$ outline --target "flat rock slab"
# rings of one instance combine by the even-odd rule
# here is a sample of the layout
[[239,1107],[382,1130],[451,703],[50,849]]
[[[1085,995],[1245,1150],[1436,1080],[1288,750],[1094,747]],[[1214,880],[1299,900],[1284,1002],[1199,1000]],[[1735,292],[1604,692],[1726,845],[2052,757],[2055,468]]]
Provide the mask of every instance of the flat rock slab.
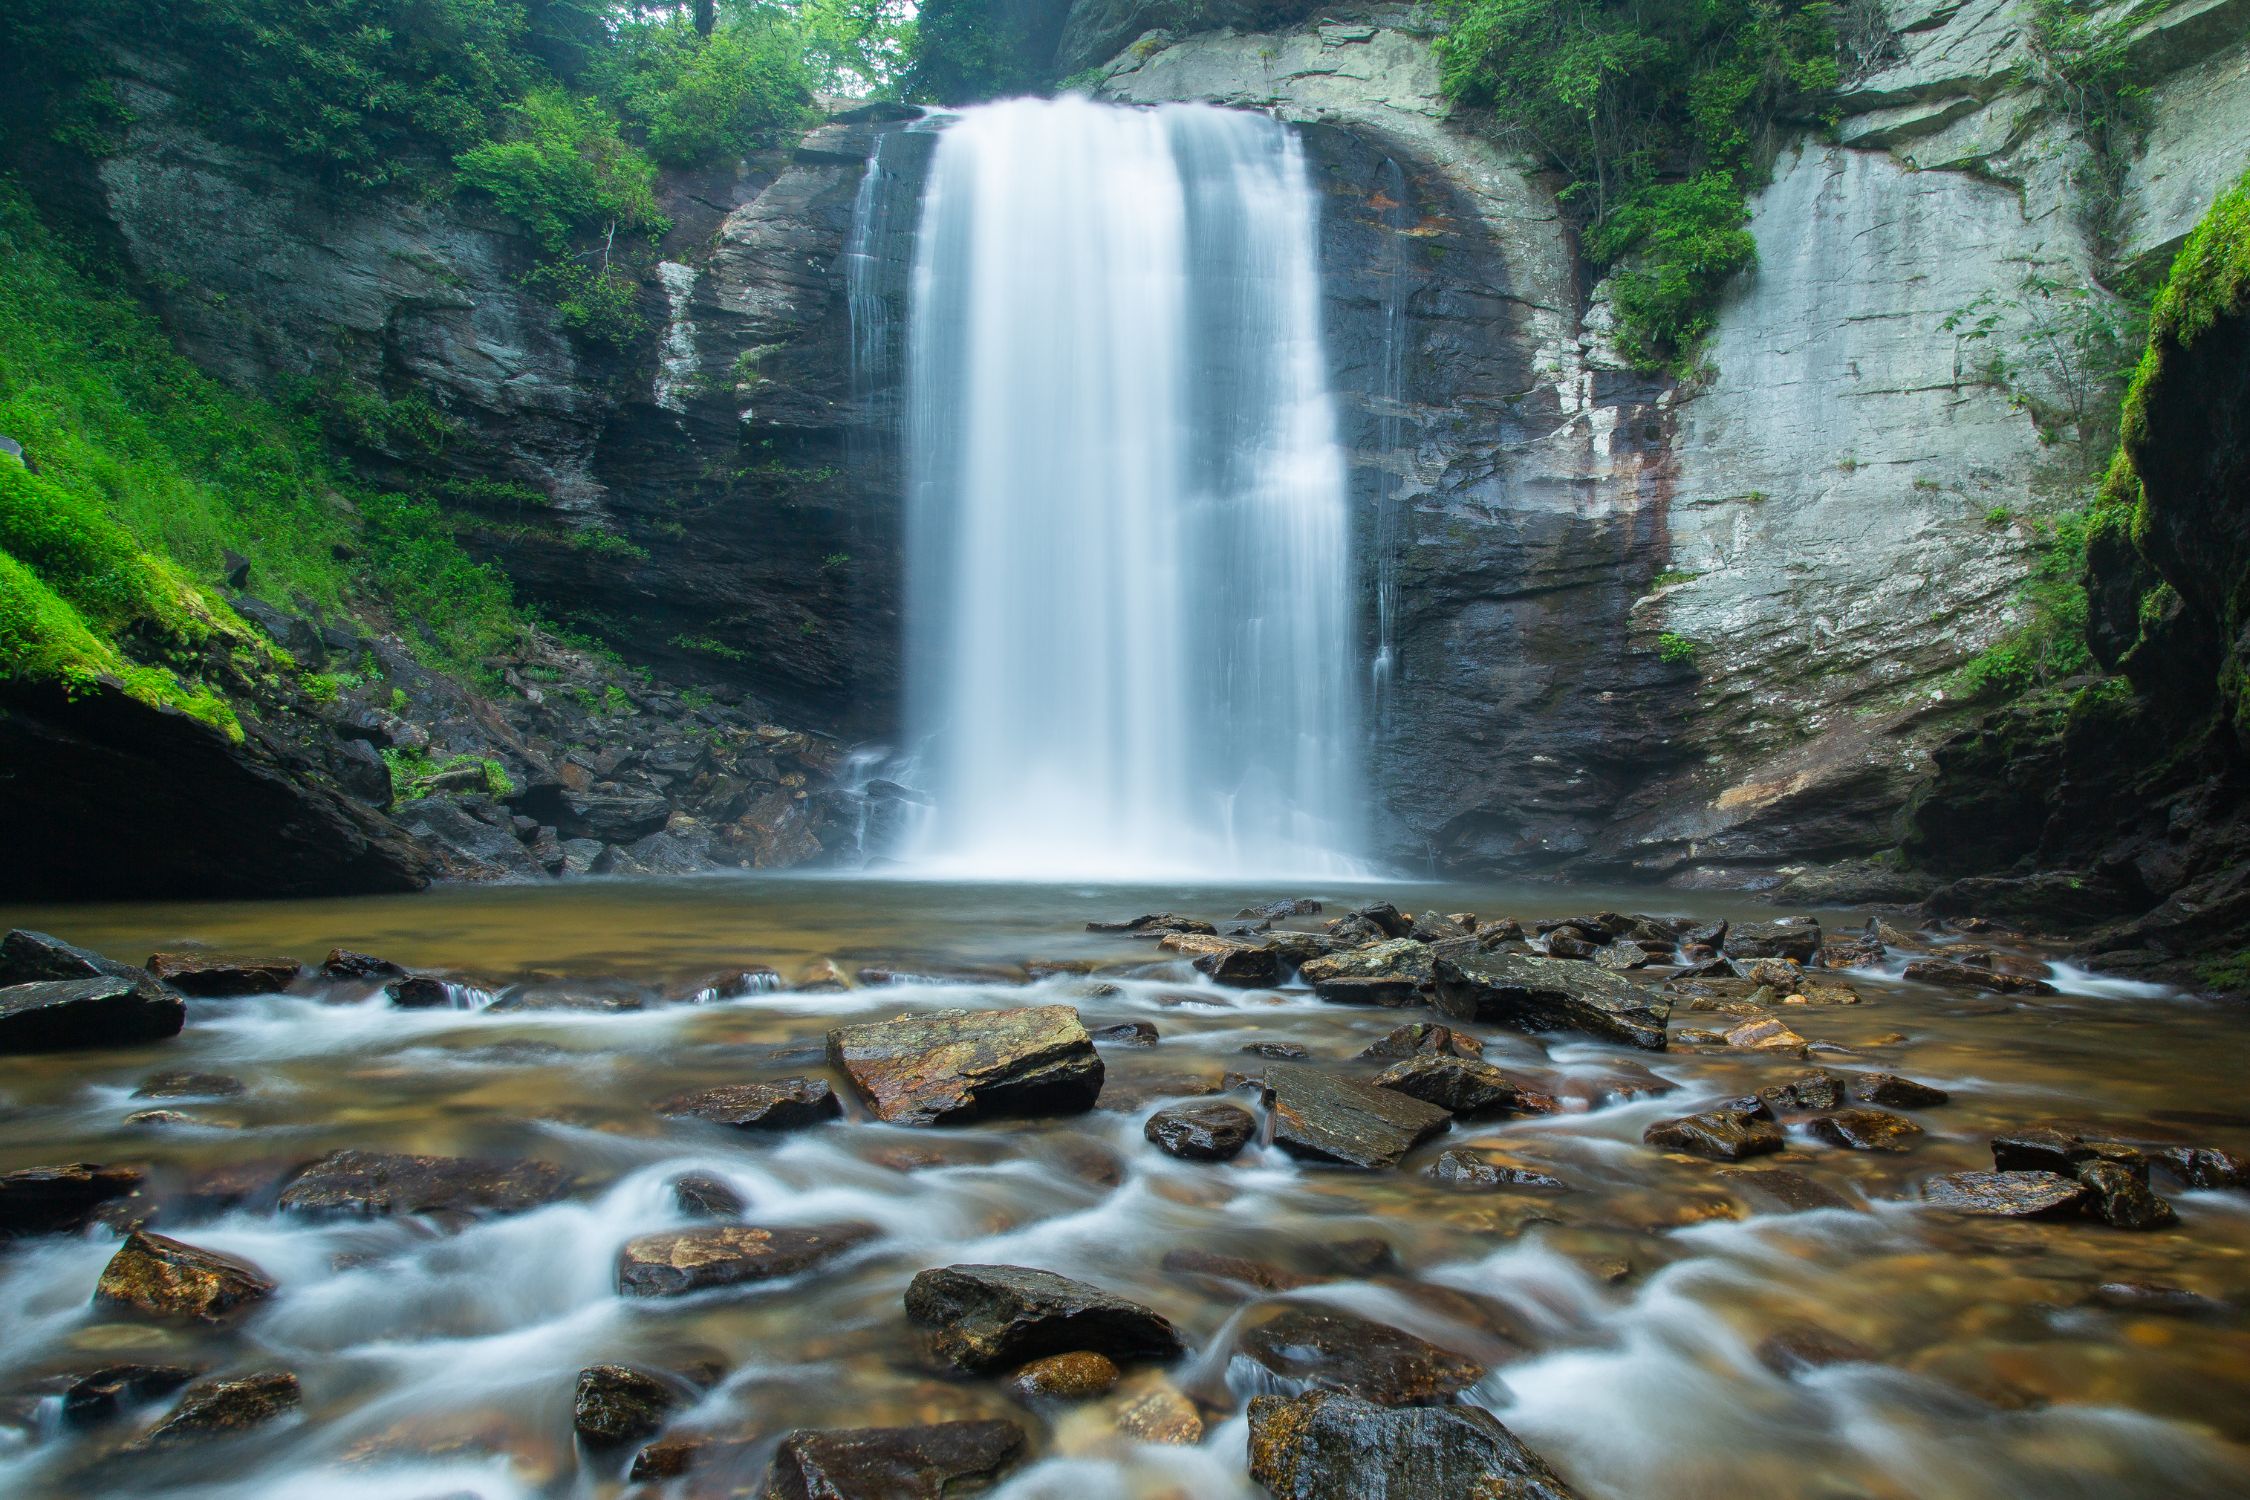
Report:
[[1823,1141],[1852,1150],[1898,1152],[1909,1150],[1915,1139],[1923,1134],[1921,1127],[1899,1115],[1872,1109],[1847,1109],[1817,1118],[1809,1123],[1808,1130]]
[[908,1427],[800,1430],[785,1436],[769,1468],[763,1493],[767,1500],[938,1500],[966,1492],[960,1486],[995,1478],[1014,1462],[1024,1447],[1025,1435],[1018,1423],[1002,1420],[969,1420]]
[[1973,1171],[1940,1175],[1924,1182],[1924,1200],[1938,1207],[1970,1215],[2018,1218],[2045,1218],[2075,1216],[2089,1196],[2089,1187],[2075,1178],[2047,1171]]
[[1419,986],[1430,982],[1433,961],[1429,945],[1416,939],[1399,937],[1340,953],[1311,959],[1300,965],[1300,977],[1313,985],[1344,978],[1374,978],[1407,982]]
[[1445,1404],[1485,1377],[1486,1366],[1397,1328],[1334,1309],[1299,1303],[1286,1303],[1271,1316],[1247,1325],[1237,1336],[1234,1352],[1291,1388],[1340,1391],[1386,1407]]
[[519,1212],[557,1201],[569,1192],[573,1175],[554,1164],[536,1160],[457,1158],[344,1150],[317,1161],[300,1171],[279,1194],[278,1207],[284,1213],[375,1216],[445,1212]]
[[826,1080],[792,1077],[765,1083],[729,1085],[674,1097],[656,1106],[659,1113],[669,1116],[695,1118],[739,1129],[756,1130],[782,1130],[803,1128],[840,1117],[842,1106]]
[[1644,1142],[1660,1148],[1727,1162],[1782,1150],[1786,1140],[1780,1128],[1771,1120],[1761,1119],[1739,1109],[1719,1109],[1651,1124],[1643,1133]]
[[102,1271],[93,1298],[96,1306],[137,1311],[154,1317],[220,1325],[273,1294],[277,1284],[257,1267],[245,1261],[143,1231],[131,1233]]
[[1532,1099],[1545,1097],[1480,1059],[1425,1052],[1392,1065],[1374,1079],[1374,1086],[1406,1094],[1459,1115],[1474,1116],[1516,1112]]
[[1411,1149],[1450,1127],[1451,1111],[1405,1094],[1335,1075],[1315,1067],[1275,1064],[1268,1068],[1261,1083],[1272,1118],[1274,1144],[1296,1157],[1314,1161],[1373,1170],[1391,1168]]
[[1390,1408],[1335,1392],[1316,1392],[1296,1397],[1260,1396],[1250,1402],[1249,1476],[1279,1500],[1365,1500],[1369,1497],[1421,1500],[1577,1500],[1577,1493],[1488,1412],[1469,1406]]
[[1105,1069],[1075,1009],[1058,1005],[993,1011],[948,1010],[841,1028],[828,1033],[829,1058],[846,1073],[879,1120],[911,1126],[961,1123],[994,1116],[1078,1113],[1094,1107],[1102,1085]]
[[176,1036],[184,1024],[186,1007],[181,997],[147,976],[103,975],[95,977],[28,982],[0,989],[0,1055],[135,1046]]
[[26,1169],[0,1174],[0,1238],[66,1232],[82,1228],[103,1204],[139,1192],[146,1175],[139,1167],[70,1163]]
[[261,1426],[300,1408],[302,1398],[298,1375],[286,1370],[274,1370],[201,1382],[187,1388],[172,1411],[154,1428],[128,1446],[135,1451],[157,1451],[236,1434]]
[[1257,1132],[1257,1118],[1240,1106],[1220,1101],[1207,1101],[1164,1108],[1153,1114],[1143,1127],[1146,1138],[1171,1155],[1193,1161],[1225,1161],[1240,1153]]
[[303,968],[294,958],[246,958],[195,953],[163,952],[151,956],[146,967],[151,975],[182,993],[200,997],[236,997],[282,992],[295,980]]
[[644,1235],[628,1241],[618,1254],[617,1279],[620,1292],[640,1296],[678,1296],[724,1287],[771,1281],[810,1270],[874,1237],[878,1232],[872,1224],[846,1223],[812,1228],[720,1225]]
[[1011,1266],[964,1264],[918,1272],[904,1296],[908,1318],[928,1332],[930,1352],[940,1363],[968,1374],[1010,1369],[1044,1356],[1075,1351],[1097,1352],[1120,1364],[1137,1360],[1170,1361],[1185,1351],[1173,1324],[1152,1310],[1091,1285],[1044,1270]]
[[1670,999],[1587,963],[1511,953],[1478,953],[1438,958],[1434,967],[1435,1005],[1441,1011],[1457,1020],[1497,1024],[1524,1031],[1574,1030],[1650,1050],[1665,1050]]
[[1959,988],[2011,994],[2052,995],[2058,992],[2053,985],[2042,979],[1937,959],[1908,962],[1902,976],[1909,980],[1947,988]]
[[1480,1039],[1435,1023],[1415,1022],[1400,1026],[1363,1050],[1359,1055],[1363,1059],[1404,1059],[1427,1053],[1481,1059],[1485,1046]]

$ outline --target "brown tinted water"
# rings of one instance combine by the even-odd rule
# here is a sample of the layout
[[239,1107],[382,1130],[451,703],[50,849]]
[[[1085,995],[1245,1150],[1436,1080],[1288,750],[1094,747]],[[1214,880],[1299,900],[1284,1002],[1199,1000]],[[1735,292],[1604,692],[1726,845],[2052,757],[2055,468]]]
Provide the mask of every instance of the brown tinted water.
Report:
[[[1229,1352],[1281,1300],[1347,1309],[1491,1365],[1472,1392],[1591,1497],[2213,1497],[2250,1494],[2250,1195],[2157,1184],[2181,1214],[2168,1231],[1957,1218],[1916,1200],[1932,1173],[1989,1166],[1992,1133],[2056,1117],[2139,1138],[2250,1151],[2250,1012],[2058,970],[2059,996],[2009,998],[1905,984],[1886,966],[1844,975],[1864,1003],[1792,1011],[1823,1067],[1896,1071],[1950,1091],[1903,1154],[1845,1152],[1792,1129],[1786,1153],[1749,1164],[1792,1171],[1841,1195],[1847,1207],[1792,1214],[1719,1166],[1642,1145],[1645,1126],[1797,1074],[1806,1061],[1692,1046],[1657,1055],[1567,1036],[1478,1031],[1503,1069],[1543,1072],[1576,1107],[1558,1116],[1462,1123],[1385,1174],[1315,1167],[1258,1144],[1224,1166],[1175,1161],[1143,1140],[1141,1121],[1165,1099],[1214,1087],[1253,1041],[1288,1041],[1339,1067],[1415,1012],[1324,1005],[1305,993],[1221,991],[1140,940],[1084,932],[1085,921],[1164,909],[1219,919],[1276,891],[967,886],[852,880],[731,880],[459,891],[351,902],[45,909],[0,915],[127,959],[184,943],[317,960],[334,944],[454,973],[491,991],[683,994],[710,972],[766,963],[793,980],[816,960],[979,979],[606,1011],[404,1010],[327,993],[194,1002],[182,1036],[142,1050],[0,1059],[0,1170],[68,1160],[151,1163],[157,1230],[258,1263],[282,1290],[231,1333],[192,1334],[93,1309],[90,1292],[118,1239],[107,1227],[0,1251],[0,1390],[37,1395],[48,1377],[130,1359],[300,1373],[302,1415],[253,1434],[146,1458],[119,1451],[166,1402],[87,1428],[62,1425],[56,1399],[0,1399],[0,1494],[597,1498],[623,1493],[632,1450],[582,1451],[569,1426],[576,1372],[599,1361],[723,1373],[673,1427],[745,1439],[673,1488],[681,1494],[758,1494],[772,1443],[790,1429],[1004,1415],[1030,1430],[1030,1454],[1000,1488],[1006,1497],[1245,1496],[1243,1402],[1273,1381]],[[912,1131],[865,1117],[768,1139],[654,1114],[652,1102],[694,1087],[816,1073],[828,1026],[923,1009],[1072,1003],[1090,1025],[1153,1021],[1157,1047],[1108,1046],[1102,1107],[1077,1117]],[[999,1381],[945,1380],[921,1363],[900,1300],[916,1270],[960,1261],[1034,1265],[1099,1283],[1169,1315],[1193,1352],[1164,1375],[1195,1402],[1203,1440],[1175,1448],[1122,1436],[1110,1400],[1068,1410],[1020,1406]],[[577,1173],[569,1200],[498,1219],[306,1221],[187,1195],[202,1173],[255,1165],[251,1183],[340,1147],[543,1158]],[[758,1225],[876,1224],[877,1239],[799,1281],[671,1303],[620,1298],[613,1260],[630,1236],[685,1224],[670,1184],[689,1170],[730,1183]],[[1671,896],[1391,886],[1402,907],[1528,917],[1599,908],[1684,911]],[[1495,1145],[1570,1186],[1464,1193],[1421,1175],[1439,1150]],[[235,1075],[239,1097],[162,1102],[192,1123],[128,1125],[138,1082],[161,1068]],[[1236,1255],[1325,1279],[1281,1296],[1159,1264],[1176,1249]],[[2096,1291],[2112,1282],[2165,1285],[2212,1300],[2171,1312]],[[1775,1344],[1814,1334],[1851,1357],[1794,1369]],[[1397,1266],[1344,1274],[1345,1244],[1385,1240]],[[1677,1087],[1664,1097],[1621,1097],[1617,1079],[1644,1065]],[[1025,960],[1104,969],[1021,982]],[[1725,1022],[1679,1006],[1673,1029]],[[1369,893],[1319,890],[1334,913]]]

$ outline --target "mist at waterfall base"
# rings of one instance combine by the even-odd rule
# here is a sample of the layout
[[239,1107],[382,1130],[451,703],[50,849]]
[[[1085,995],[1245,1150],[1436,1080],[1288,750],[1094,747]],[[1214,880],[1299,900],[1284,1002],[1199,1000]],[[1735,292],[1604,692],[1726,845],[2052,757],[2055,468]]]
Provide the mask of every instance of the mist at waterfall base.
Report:
[[894,851],[909,873],[979,878],[1206,879],[1344,876],[1364,872],[1360,717],[1345,479],[1321,336],[1316,203],[1295,135],[1265,116],[1198,106],[1128,109],[1068,98],[998,102],[943,120],[923,192],[908,292],[903,439],[908,492],[907,723],[911,781],[929,805]]

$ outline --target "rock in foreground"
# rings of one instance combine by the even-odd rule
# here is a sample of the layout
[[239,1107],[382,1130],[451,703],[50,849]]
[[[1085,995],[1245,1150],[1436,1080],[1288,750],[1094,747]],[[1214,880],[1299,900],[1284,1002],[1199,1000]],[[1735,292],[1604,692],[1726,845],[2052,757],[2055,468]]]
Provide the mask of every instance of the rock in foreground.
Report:
[[185,1005],[180,997],[147,977],[105,975],[87,978],[37,981],[0,989],[0,1055],[140,1045],[177,1035],[185,1021]]
[[568,1192],[573,1177],[563,1169],[545,1161],[459,1158],[343,1150],[307,1166],[281,1192],[277,1206],[284,1213],[376,1216],[446,1212],[519,1212],[557,1201]]
[[847,1223],[811,1228],[722,1225],[643,1235],[628,1241],[619,1254],[616,1271],[619,1291],[636,1296],[679,1296],[718,1288],[775,1280],[809,1270],[874,1237],[877,1232],[872,1225]]
[[904,1297],[908,1318],[929,1332],[929,1349],[941,1363],[968,1374],[1009,1369],[1048,1355],[1079,1351],[1097,1352],[1120,1364],[1138,1360],[1170,1361],[1185,1351],[1171,1323],[1150,1309],[1085,1283],[1042,1270],[1010,1266],[965,1264],[924,1270],[914,1277]]
[[1446,1404],[1486,1375],[1484,1365],[1399,1329],[1331,1308],[1293,1302],[1239,1333],[1236,1352],[1290,1387],[1340,1391],[1387,1407]]
[[784,1438],[769,1468],[763,1495],[769,1500],[935,1500],[966,1492],[962,1485],[995,1478],[1017,1457],[1024,1444],[1024,1432],[1014,1421],[945,1421],[925,1426],[794,1431]]
[[1575,1030],[1649,1050],[1665,1050],[1670,1000],[1595,966],[1572,961],[1508,953],[1480,953],[1438,958],[1433,969],[1437,1009],[1458,1020],[1502,1025],[1524,1031]]
[[93,1299],[97,1306],[132,1309],[157,1318],[186,1320],[214,1325],[225,1323],[249,1305],[271,1296],[277,1285],[253,1264],[158,1235],[137,1231],[131,1234],[102,1271]]
[[839,1028],[828,1033],[829,1058],[846,1073],[879,1119],[908,1126],[959,1123],[995,1116],[1080,1113],[1094,1106],[1102,1085],[1105,1069],[1075,1009],[1058,1005],[983,1012],[951,1010]]
[[1425,1500],[1577,1500],[1576,1493],[1490,1414],[1470,1406],[1391,1408],[1324,1390],[1296,1397],[1259,1396],[1250,1403],[1250,1477],[1279,1500],[1362,1500],[1366,1497]]
[[1451,1126],[1450,1111],[1398,1092],[1330,1074],[1316,1067],[1279,1065],[1269,1069],[1262,1083],[1273,1121],[1273,1143],[1299,1158],[1366,1169],[1387,1169],[1414,1147]]

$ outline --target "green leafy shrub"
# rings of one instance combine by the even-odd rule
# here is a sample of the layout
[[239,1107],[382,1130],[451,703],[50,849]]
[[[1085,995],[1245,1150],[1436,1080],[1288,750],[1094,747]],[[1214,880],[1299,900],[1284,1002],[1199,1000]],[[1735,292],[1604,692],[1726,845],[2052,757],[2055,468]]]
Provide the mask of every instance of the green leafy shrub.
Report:
[[624,28],[600,79],[626,117],[643,129],[649,153],[667,165],[694,166],[725,155],[739,155],[769,142],[779,131],[802,123],[808,116],[814,71],[806,55],[806,36],[778,12],[758,9],[703,38],[682,15]]
[[1667,631],[1660,634],[1658,644],[1658,657],[1664,663],[1693,663],[1699,648],[1693,640],[1678,633]]
[[2018,592],[2019,622],[1963,665],[1956,679],[1956,690],[1972,698],[2012,697],[2093,669],[2094,663],[2086,638],[2089,607],[2084,580],[2091,516],[2083,511],[2038,524],[2046,540],[2030,576]]
[[592,99],[573,98],[557,88],[533,91],[509,110],[505,136],[471,148],[454,159],[462,187],[488,196],[501,211],[520,223],[549,257],[566,253],[578,236],[611,228],[640,229],[661,233],[667,226],[655,200],[656,171],[648,156],[622,139],[614,116]]

